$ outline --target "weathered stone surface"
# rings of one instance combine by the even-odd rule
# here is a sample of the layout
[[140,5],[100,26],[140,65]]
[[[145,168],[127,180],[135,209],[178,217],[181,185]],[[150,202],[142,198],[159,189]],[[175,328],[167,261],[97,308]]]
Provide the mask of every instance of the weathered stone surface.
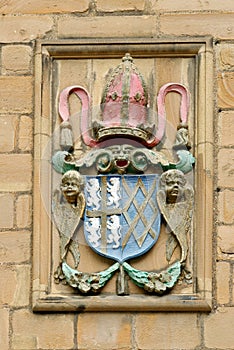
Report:
[[156,18],[152,16],[118,16],[120,17],[112,16],[106,17],[91,17],[87,18],[83,17],[77,18],[72,17],[70,18],[59,18],[58,23],[58,33],[59,37],[64,38],[77,38],[77,33],[79,33],[79,37],[106,37],[108,32],[108,37],[126,37],[126,32],[129,37],[135,37],[139,36],[141,37],[152,36],[156,34]]
[[26,113],[32,113],[32,99],[33,91],[32,78],[23,76],[0,76],[0,89],[1,93],[0,108],[0,113],[19,113],[17,112]]
[[37,15],[39,16],[23,16],[25,17],[17,16],[0,16],[0,42],[4,43],[17,42],[28,42],[37,38],[43,38],[46,34],[52,30],[53,26],[53,19],[49,16],[43,16]]
[[233,100],[234,92],[234,72],[223,72],[218,75],[218,106],[221,108],[234,108],[234,98]]
[[217,302],[220,304],[224,304],[229,303],[230,297],[229,287],[230,273],[230,264],[225,262],[218,262],[217,265],[216,273],[217,289]]
[[36,337],[34,337],[30,335],[25,335],[24,337],[16,335],[15,337],[15,335],[11,338],[13,338],[13,347],[12,349],[22,350],[35,349],[33,350],[38,349],[37,345],[37,341]]
[[7,45],[2,47],[2,74],[10,75],[19,74],[26,74],[31,72],[32,47],[25,45],[18,45],[10,46],[12,45]]
[[4,232],[0,232],[0,261],[3,263],[7,263],[12,262],[17,263],[21,263],[29,260],[30,256],[30,240],[31,242],[30,235],[31,237],[30,232],[24,231],[18,231],[20,232],[12,231],[8,231]]
[[187,313],[182,316],[178,313],[163,314],[159,313],[157,314],[147,314],[137,315],[136,322],[136,342],[139,349],[146,350],[181,349],[193,349],[200,344],[200,332],[197,320],[197,315]]
[[20,266],[15,265],[11,266],[3,265],[0,268],[0,283],[3,288],[0,288],[0,304],[7,305],[15,307],[21,307],[29,305],[30,279],[30,267],[27,265],[18,265]]
[[[225,44],[221,44],[219,47],[219,59],[218,61],[220,68],[227,69],[232,68],[234,65],[234,44],[226,43]],[[234,5],[233,6],[234,8]]]
[[9,350],[9,336],[8,338],[9,332],[9,309],[3,308],[4,309],[0,309],[0,340],[1,350]]
[[[234,28],[233,18],[234,4],[233,0],[192,0],[147,0],[93,1],[98,11],[105,12],[104,16],[94,17],[88,11],[90,0],[46,0],[36,1],[2,0],[0,6],[0,13],[7,15],[0,18],[1,70],[0,87],[1,91],[0,106],[0,136],[1,152],[32,152],[33,92],[33,79],[19,75],[32,74],[34,68],[33,49],[27,44],[37,38],[56,39],[56,21],[59,20],[58,31],[60,38],[133,37],[155,38],[160,28],[162,37],[181,35],[188,39],[198,35],[207,35],[231,40],[217,44],[217,68],[222,71],[214,88],[218,90],[218,108],[234,109]],[[31,231],[15,232],[16,226],[29,229],[31,222],[31,198],[28,194],[32,187],[31,168],[31,156],[26,154],[2,154],[0,162],[0,191],[6,191],[0,195],[0,228],[13,231],[0,232],[0,331],[0,350],[70,349],[75,348],[90,350],[105,349],[140,349],[144,350],[195,349],[232,349],[234,344],[233,331],[234,307],[224,307],[209,314],[171,313],[133,314],[137,324],[131,324],[131,315],[107,313],[78,314],[78,329],[77,336],[79,344],[74,344],[73,314],[33,314],[26,310],[15,310],[15,308],[28,307],[30,302],[30,267],[28,263],[31,258]],[[220,112],[218,120],[218,146],[230,148],[219,152],[218,167],[219,184],[222,188],[218,195],[218,221],[224,225],[218,227],[218,247],[225,259],[233,260],[234,248],[234,188],[232,158],[234,145],[233,110]],[[232,272],[227,261],[220,261],[217,265],[217,290],[213,290],[219,304],[227,304],[232,291],[232,305],[234,305],[234,289],[229,291],[229,278],[234,281]],[[62,88],[71,84],[89,82],[87,78],[90,68],[90,61],[85,68],[86,61],[71,68],[69,60],[60,71],[63,75],[58,83]],[[144,6],[148,11],[155,12],[155,16],[139,16],[140,11],[144,10]],[[185,69],[180,70],[174,65],[178,79],[183,78]],[[94,82],[98,92],[104,87],[100,79]],[[50,117],[50,110],[46,105],[43,109],[43,117]],[[43,129],[48,133],[48,120],[43,118]],[[43,264],[43,281],[47,281],[48,277],[47,271]],[[101,93],[96,93],[95,107],[99,102]],[[101,61],[96,73],[104,72]],[[48,224],[45,219],[42,225],[42,233]],[[13,318],[12,326],[8,306],[10,305]],[[11,191],[27,191],[22,194],[12,194]],[[201,344],[200,333],[204,330],[204,339]],[[208,202],[212,204],[212,196],[208,195]],[[204,329],[200,322],[200,316],[204,321]],[[132,11],[130,16],[125,16],[126,11]],[[157,72],[161,77],[163,82],[164,73]],[[131,16],[133,11],[138,11],[136,16]],[[165,62],[163,57],[160,72]],[[204,124],[198,126],[203,131]],[[83,12],[80,18],[78,12]],[[76,14],[69,17],[69,13]],[[13,266],[6,266],[7,262]]]
[[160,16],[160,30],[163,34],[176,35],[212,35],[215,37],[224,39],[227,38],[232,38],[234,34],[233,14],[219,14],[217,17],[217,14],[206,14],[200,13],[198,14],[167,14]]
[[0,285],[5,287],[0,288],[0,304],[8,305],[12,305],[13,303],[15,291],[17,284],[17,282],[16,275],[14,267],[10,266],[6,266],[2,265],[4,266],[0,266]]
[[218,185],[224,187],[233,187],[234,185],[234,149],[221,149],[218,154]]
[[32,221],[32,199],[30,195],[22,195],[18,197],[16,203],[16,224],[18,228],[26,228],[30,226]]
[[119,1],[111,0],[107,0],[109,1],[103,0],[98,0],[97,3],[97,10],[100,11],[108,12],[121,11],[143,11],[145,6],[145,0],[117,0]]
[[174,1],[168,0],[152,0],[151,3],[153,3],[153,8],[163,11],[177,11],[175,12],[184,11],[204,11],[208,10],[209,11],[213,10],[230,11],[234,11],[234,5],[232,0],[226,0],[225,2],[221,2],[218,0],[207,1],[205,0],[194,0],[190,2],[186,0],[178,0]]
[[234,227],[233,225],[229,225],[227,226],[219,226],[218,229],[218,246],[222,253],[230,254],[234,254]]
[[78,0],[80,1],[72,0],[67,1],[59,0],[51,0],[53,1],[43,0],[39,1],[35,0],[27,1],[22,1],[12,0],[9,2],[3,2],[0,6],[0,13],[5,14],[42,14],[57,13],[84,12],[88,10],[89,6],[89,0]]
[[8,154],[6,155],[2,155],[0,159],[0,165],[1,169],[0,176],[0,191],[27,191],[31,189],[32,185],[32,159],[31,155],[27,154]]
[[16,145],[17,139],[18,118],[19,117],[15,116],[7,115],[9,116],[4,116],[0,117],[0,126],[1,124],[0,132],[0,136],[1,152],[10,152],[14,150]]
[[[78,327],[78,348],[81,349],[86,350],[123,349],[124,350],[131,349],[131,316],[121,313],[114,313],[102,314],[98,313],[100,314],[95,314],[94,318],[92,314],[81,314],[79,318]],[[92,329],[92,336],[88,337],[87,334],[87,329]]]
[[15,270],[17,283],[16,284],[13,302],[13,306],[16,307],[24,307],[29,306],[30,302],[30,298],[31,278],[31,269],[30,265],[17,265],[16,267],[15,265]]
[[228,348],[232,349],[234,342],[233,322],[234,316],[234,308],[228,307],[223,308],[219,308],[216,312],[211,314],[205,318],[204,325],[204,332],[205,346],[209,348],[215,348],[224,349]]
[[12,323],[13,333],[12,349],[16,350],[21,349],[27,350],[36,349],[55,349],[59,347],[61,349],[69,349],[73,348],[73,315],[65,314],[34,314],[24,309],[13,312],[13,319]]
[[233,138],[234,132],[234,112],[232,111],[224,111],[219,114],[218,123],[218,133],[219,143],[221,147],[232,146],[234,146],[234,136]]
[[30,151],[32,150],[33,138],[33,122],[31,118],[26,116],[22,116],[20,119],[19,126],[19,133],[18,146],[21,151]]
[[12,228],[14,224],[14,195],[12,194],[7,194],[9,193],[5,194],[0,194],[0,214],[1,212],[0,219],[0,228]]
[[234,191],[225,190],[219,193],[218,202],[218,218],[220,222],[224,222],[226,224],[232,224],[234,221],[234,205],[233,207],[234,199]]

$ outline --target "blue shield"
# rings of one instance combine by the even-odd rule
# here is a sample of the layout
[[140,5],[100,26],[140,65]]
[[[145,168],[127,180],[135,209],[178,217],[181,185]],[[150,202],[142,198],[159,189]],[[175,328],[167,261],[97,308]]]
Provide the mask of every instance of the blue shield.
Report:
[[161,215],[157,204],[156,197],[158,189],[159,175],[101,175],[97,176],[86,176],[85,196],[86,200],[86,204],[84,228],[84,232],[86,240],[92,249],[99,254],[117,261],[121,263],[132,258],[139,256],[147,252],[157,241],[160,233]]

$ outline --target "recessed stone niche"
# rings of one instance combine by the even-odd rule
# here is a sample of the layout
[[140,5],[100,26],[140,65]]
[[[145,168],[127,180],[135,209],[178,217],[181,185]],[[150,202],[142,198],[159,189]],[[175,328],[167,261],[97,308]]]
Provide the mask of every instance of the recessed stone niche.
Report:
[[[172,40],[135,39],[79,40],[55,42],[38,42],[36,50],[35,109],[34,200],[33,263],[33,311],[179,311],[207,311],[211,310],[212,284],[212,198],[213,166],[212,162],[213,138],[212,42],[210,38],[200,38],[187,39],[176,38]],[[60,236],[52,215],[53,194],[60,186],[62,175],[52,167],[52,158],[60,148],[59,140],[61,119],[59,112],[59,97],[62,90],[70,86],[80,86],[86,89],[91,97],[90,114],[93,118],[100,115],[100,104],[107,77],[119,64],[126,53],[130,54],[143,77],[149,93],[149,111],[157,129],[158,117],[158,106],[157,97],[162,86],[169,83],[181,84],[187,88],[189,99],[187,121],[189,136],[189,152],[195,159],[194,165],[185,175],[187,181],[194,191],[191,226],[187,237],[188,249],[186,267],[190,274],[190,278],[186,280],[180,276],[173,287],[168,289],[165,293],[151,293],[135,284],[129,276],[125,277],[129,293],[116,293],[117,270],[98,293],[83,293],[62,280],[59,284],[55,273],[60,261]],[[178,156],[173,147],[177,133],[177,128],[180,123],[181,95],[172,90],[165,99],[166,128],[164,136],[161,141],[154,149],[164,155],[170,164],[179,163]],[[145,253],[127,260],[135,270],[149,272],[169,268],[166,253],[168,230],[166,222],[162,219],[160,225],[160,234],[155,244]],[[78,270],[90,274],[106,270],[116,262],[114,260],[98,254],[87,244],[84,234],[84,224],[82,220],[76,230],[76,237],[80,255]],[[74,156],[79,160],[85,152],[89,152],[90,147],[84,144],[80,133],[81,100],[72,94],[69,98],[69,111],[74,140]],[[80,168],[80,172],[85,176],[97,176],[95,161],[92,166]],[[172,255],[172,263],[181,259],[180,245],[178,243]],[[149,167],[145,174],[157,173],[156,168]],[[67,263],[74,267],[70,252],[67,257]],[[92,127],[90,119],[88,127]]]

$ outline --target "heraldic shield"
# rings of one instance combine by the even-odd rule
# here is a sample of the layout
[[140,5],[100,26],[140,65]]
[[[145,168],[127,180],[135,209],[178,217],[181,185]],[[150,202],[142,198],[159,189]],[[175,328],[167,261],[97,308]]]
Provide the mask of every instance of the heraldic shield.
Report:
[[86,240],[90,247],[97,253],[120,263],[144,254],[155,244],[158,239],[160,231],[161,217],[156,198],[158,189],[159,179],[159,175],[110,175],[108,176],[102,175],[96,176],[86,176],[86,183],[85,191],[86,203],[84,231]]

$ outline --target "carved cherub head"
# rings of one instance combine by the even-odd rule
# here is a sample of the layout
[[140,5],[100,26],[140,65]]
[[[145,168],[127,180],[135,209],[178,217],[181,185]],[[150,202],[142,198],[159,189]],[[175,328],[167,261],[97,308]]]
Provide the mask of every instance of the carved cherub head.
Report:
[[73,205],[77,205],[77,199],[82,190],[84,185],[84,181],[83,178],[79,172],[74,170],[68,170],[63,176],[61,182],[60,188],[63,193],[65,198],[66,198],[67,202]]
[[186,183],[186,179],[184,175],[181,171],[174,169],[170,170],[169,170],[162,174],[161,179],[161,187],[164,188],[166,195],[166,202],[170,204],[171,204],[182,201],[184,198],[184,192]]

